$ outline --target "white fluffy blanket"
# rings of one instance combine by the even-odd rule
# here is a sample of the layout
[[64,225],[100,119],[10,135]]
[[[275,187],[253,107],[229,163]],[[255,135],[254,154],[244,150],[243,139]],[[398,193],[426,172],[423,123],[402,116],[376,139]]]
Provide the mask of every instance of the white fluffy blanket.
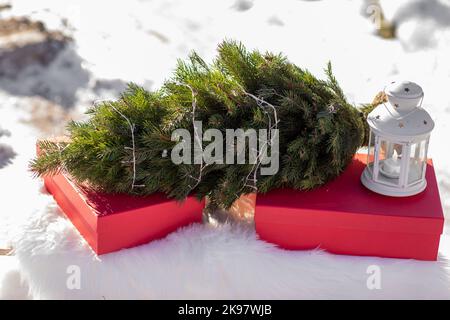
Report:
[[[163,239],[135,248],[96,257],[68,220],[62,215],[51,199],[44,210],[35,213],[20,230],[14,241],[19,267],[18,271],[10,274],[13,279],[6,279],[5,283],[17,281],[18,273],[29,288],[29,296],[35,299],[164,299],[168,298],[177,299],[244,299],[341,298],[361,299],[396,298],[450,298],[450,285],[448,263],[442,254],[438,262],[422,262],[418,261],[332,255],[318,250],[310,251],[284,251],[259,239],[250,225],[226,224],[217,226],[196,224],[183,228]],[[374,265],[380,268],[380,289],[367,289],[368,267]],[[67,289],[70,266],[78,266],[80,271],[80,289]],[[442,249],[446,249],[447,239],[443,237]],[[8,298],[8,293],[3,291],[3,298]]]

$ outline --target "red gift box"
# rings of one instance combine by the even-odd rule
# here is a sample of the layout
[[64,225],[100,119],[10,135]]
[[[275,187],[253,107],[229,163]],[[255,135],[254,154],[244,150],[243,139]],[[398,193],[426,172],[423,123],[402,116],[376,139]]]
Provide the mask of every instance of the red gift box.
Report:
[[422,260],[436,260],[438,251],[440,236],[443,230],[444,218],[436,179],[432,161],[429,159],[426,175],[428,185],[424,192],[414,196],[401,198],[389,197],[377,194],[365,188],[360,181],[361,174],[365,167],[366,155],[356,155],[346,170],[336,179],[317,189],[305,192],[288,189],[281,189],[258,195],[256,202],[255,215],[256,230],[261,239],[274,243],[285,249],[313,249],[319,247],[333,253],[342,254],[399,258],[410,258]]
[[48,176],[44,178],[45,187],[51,193],[62,210],[86,240],[94,251],[99,255],[143,244],[165,236],[179,227],[195,222],[201,222],[204,205],[204,201],[199,202],[194,196],[189,196],[182,204],[168,198],[163,194],[159,193],[144,197],[138,197],[122,194],[105,194],[79,187],[63,174]]

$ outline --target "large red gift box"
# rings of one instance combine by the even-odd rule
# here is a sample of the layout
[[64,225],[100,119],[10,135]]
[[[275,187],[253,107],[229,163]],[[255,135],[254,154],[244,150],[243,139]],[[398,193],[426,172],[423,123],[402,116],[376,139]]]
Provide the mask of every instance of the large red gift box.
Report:
[[145,197],[138,197],[122,194],[104,194],[83,188],[76,185],[64,173],[54,176],[45,176],[44,182],[47,189],[53,196],[62,210],[86,240],[94,251],[99,255],[143,244],[162,237],[182,226],[195,222],[201,222],[204,205],[204,201],[199,202],[194,196],[189,196],[183,203],[179,203],[174,200],[168,199],[162,194],[155,194]]
[[317,189],[305,192],[288,189],[281,189],[257,196],[255,211],[255,226],[260,238],[286,249],[308,249],[321,248],[333,253],[341,254],[403,258],[410,258],[422,260],[436,260],[440,238],[443,228],[444,220],[435,173],[431,159],[428,163],[426,177],[428,185],[425,191],[415,196],[401,198],[382,196],[367,189],[360,183],[360,177],[365,165],[366,155],[356,155],[347,169],[336,179]]

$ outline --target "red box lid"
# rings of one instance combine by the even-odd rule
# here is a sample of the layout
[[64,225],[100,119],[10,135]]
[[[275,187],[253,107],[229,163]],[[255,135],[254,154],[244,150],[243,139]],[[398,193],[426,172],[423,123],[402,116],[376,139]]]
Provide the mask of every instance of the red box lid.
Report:
[[444,218],[436,179],[432,161],[429,159],[426,173],[427,187],[424,192],[414,196],[398,198],[380,195],[365,188],[360,181],[360,177],[365,167],[365,162],[367,155],[358,154],[342,174],[334,180],[319,188],[309,191],[301,191],[290,189],[281,189],[272,191],[266,194],[258,194],[256,205],[256,212],[255,221],[283,224],[294,224],[377,231],[434,234],[442,234]]
[[108,194],[97,192],[78,186],[63,174],[54,176],[48,176],[44,178],[46,188],[53,196],[65,214],[72,222],[97,254],[103,254],[146,243],[152,240],[160,238],[179,227],[195,222],[201,222],[205,200],[199,201],[192,194],[182,203],[167,198],[161,193],[157,193],[144,197],[136,197],[124,194]]
[[159,220],[174,218],[173,215],[184,206],[187,207],[194,205],[195,208],[199,206],[204,207],[203,201],[199,201],[192,195],[188,196],[186,200],[182,202],[167,198],[163,193],[154,193],[148,197],[140,196],[134,196],[126,194],[110,194],[97,191],[78,185],[65,175],[61,174],[52,178],[70,201],[67,202],[76,209],[80,214],[78,218],[83,219],[91,229],[97,233],[102,233],[116,231],[122,228],[125,221],[140,220],[143,214],[146,221],[153,219]]

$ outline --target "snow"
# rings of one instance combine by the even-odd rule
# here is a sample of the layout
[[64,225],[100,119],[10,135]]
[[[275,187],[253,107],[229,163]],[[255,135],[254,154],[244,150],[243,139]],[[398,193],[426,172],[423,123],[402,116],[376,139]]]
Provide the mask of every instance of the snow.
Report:
[[[216,45],[225,38],[240,40],[250,48],[282,52],[292,61],[320,76],[328,60],[332,61],[336,76],[350,101],[356,104],[369,102],[392,78],[402,78],[418,82],[425,91],[424,107],[430,112],[436,124],[430,143],[430,154],[434,159],[445,215],[450,213],[450,150],[447,146],[450,132],[450,101],[447,88],[450,80],[450,0],[417,0],[381,1],[385,16],[397,25],[397,39],[386,40],[375,35],[373,24],[363,14],[369,1],[229,0],[218,1],[196,0],[61,1],[42,0],[38,9],[27,0],[14,0],[10,10],[0,12],[1,17],[25,15],[44,22],[48,28],[62,31],[74,40],[48,67],[29,66],[14,78],[0,78],[0,128],[10,132],[10,136],[0,135],[0,243],[20,245],[28,239],[23,232],[33,226],[40,230],[61,226],[61,222],[50,219],[57,211],[52,200],[42,189],[42,182],[33,179],[27,169],[29,159],[33,157],[36,137],[60,135],[68,118],[81,119],[83,111],[95,100],[116,97],[129,80],[149,88],[157,88],[168,77],[178,58],[186,57],[192,49],[210,61],[214,58]],[[399,277],[399,289],[394,292],[384,291],[384,297],[450,297],[445,290],[449,283],[446,261],[450,256],[450,230],[447,225],[441,242],[439,263],[431,265],[410,261],[333,256],[322,253],[285,253],[258,243],[252,231],[246,231],[253,245],[241,247],[253,259],[260,259],[257,254],[251,255],[251,250],[262,250],[264,258],[260,261],[285,259],[286,274],[270,275],[280,285],[268,284],[266,288],[280,293],[280,297],[339,297],[375,297],[355,287],[362,265],[373,262],[386,267],[397,264],[411,271],[404,274],[395,269],[391,278]],[[225,283],[207,288],[224,291],[223,297],[261,297],[253,291],[244,291],[232,278],[231,271],[247,262],[259,276],[269,275],[270,269],[262,270],[257,260],[245,260],[233,267],[218,257],[207,262],[222,270],[223,274],[207,274],[212,277],[223,277]],[[33,298],[58,296],[58,284],[46,291],[45,272],[40,278],[33,266],[35,259],[45,270],[45,261],[22,248],[22,255],[18,253],[20,273],[27,277],[31,290],[49,293]],[[165,246],[165,255],[171,256],[172,237],[158,244],[152,244],[117,254],[123,258],[111,258],[111,266],[129,268],[127,259],[135,259],[139,254],[149,261],[164,252],[155,252],[155,246]],[[233,227],[225,227],[218,232],[223,235],[208,249],[195,251],[198,255],[221,254],[222,245],[219,240],[230,241],[236,246],[231,252],[247,241]],[[193,291],[174,286],[171,298],[182,292],[186,298],[202,296],[207,290],[199,292],[202,279],[194,278],[190,284]],[[174,238],[185,236],[214,238],[214,233],[206,226],[193,228],[174,234]],[[312,291],[300,291],[300,281],[289,287],[295,272],[313,275],[306,286]],[[87,267],[84,249],[61,245],[57,250],[68,251],[65,257],[82,255]],[[57,233],[34,232],[32,240],[41,239],[47,248]],[[318,268],[326,262],[340,270],[347,268],[349,272],[341,272],[339,281],[331,277],[332,269]],[[69,225],[60,230],[71,242],[79,239]],[[429,285],[420,293],[418,278],[427,273]],[[248,272],[237,276],[242,282],[246,275],[250,285],[259,279]],[[339,283],[350,290],[348,296],[332,291]],[[159,277],[164,280],[175,269],[164,269],[161,263]],[[191,258],[186,258],[185,266],[196,266]],[[223,257],[240,261],[228,251]],[[99,291],[93,290],[88,296],[99,298]],[[161,291],[155,290],[153,297],[165,297]],[[40,224],[30,225],[40,218]]]

